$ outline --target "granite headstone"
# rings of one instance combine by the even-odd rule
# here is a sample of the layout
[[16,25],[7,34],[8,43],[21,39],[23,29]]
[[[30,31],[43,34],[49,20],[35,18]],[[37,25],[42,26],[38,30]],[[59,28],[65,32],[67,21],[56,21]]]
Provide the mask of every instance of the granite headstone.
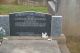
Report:
[[62,32],[62,16],[52,16],[51,29],[51,35],[54,36],[59,36]]
[[0,27],[1,27],[5,30],[6,34],[4,35],[10,35],[10,31],[9,22],[9,15],[0,15]]
[[16,13],[10,14],[9,18],[10,22],[10,35],[19,35],[17,36],[24,35],[41,35],[43,31],[44,34],[46,32],[49,36],[51,33],[51,15],[47,14],[40,13],[36,12],[22,12],[20,13]]

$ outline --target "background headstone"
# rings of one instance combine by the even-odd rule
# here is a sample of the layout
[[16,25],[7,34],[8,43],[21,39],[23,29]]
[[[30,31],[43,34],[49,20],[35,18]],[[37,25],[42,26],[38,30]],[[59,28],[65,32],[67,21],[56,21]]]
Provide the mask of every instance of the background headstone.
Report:
[[59,36],[62,32],[62,16],[52,16],[52,20],[51,27],[51,35],[54,36]]
[[9,15],[0,15],[0,27],[4,27],[2,28],[5,29],[6,33],[6,35],[10,35],[10,31],[9,24]]

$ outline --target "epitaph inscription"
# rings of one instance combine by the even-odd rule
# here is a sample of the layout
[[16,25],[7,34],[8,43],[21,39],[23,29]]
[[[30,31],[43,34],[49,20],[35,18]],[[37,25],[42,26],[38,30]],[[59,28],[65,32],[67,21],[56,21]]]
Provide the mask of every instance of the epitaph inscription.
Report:
[[49,36],[51,32],[51,15],[47,14],[40,13],[32,12],[24,12],[22,13],[16,13],[10,14],[10,20],[9,18],[10,22],[10,35],[29,35],[42,34],[42,32],[47,32]]

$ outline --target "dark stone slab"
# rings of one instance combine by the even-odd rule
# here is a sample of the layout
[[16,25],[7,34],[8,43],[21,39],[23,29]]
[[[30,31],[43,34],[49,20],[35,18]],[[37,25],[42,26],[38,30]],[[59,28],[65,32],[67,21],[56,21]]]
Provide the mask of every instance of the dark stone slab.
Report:
[[22,12],[20,13],[16,13],[10,14],[10,18],[9,16],[10,22],[10,35],[34,35],[38,34],[36,35],[40,34],[41,36],[42,32],[47,32],[49,36],[51,33],[51,15],[47,14],[40,13],[34,12]]

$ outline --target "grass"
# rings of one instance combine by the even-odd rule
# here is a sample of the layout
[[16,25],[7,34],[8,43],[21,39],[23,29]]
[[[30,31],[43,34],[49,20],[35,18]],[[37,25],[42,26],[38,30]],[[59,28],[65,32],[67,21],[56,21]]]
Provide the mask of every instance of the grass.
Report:
[[48,8],[46,7],[36,7],[32,6],[20,5],[0,5],[0,14],[7,14],[15,12],[16,12],[29,11],[31,11],[42,12],[46,13],[48,10]]
[[67,46],[68,46],[71,53],[80,53],[80,36],[67,36]]

